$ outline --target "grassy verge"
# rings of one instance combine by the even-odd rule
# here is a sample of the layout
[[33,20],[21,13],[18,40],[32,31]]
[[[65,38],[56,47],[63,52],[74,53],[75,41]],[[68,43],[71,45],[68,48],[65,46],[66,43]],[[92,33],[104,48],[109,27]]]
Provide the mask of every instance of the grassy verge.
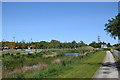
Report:
[[73,68],[69,70],[67,70],[67,71],[63,73],[58,76],[55,77],[58,78],[92,78],[92,77],[97,70],[100,66],[101,62],[102,62],[104,57],[105,57],[105,52],[103,51],[101,52],[97,52],[99,53],[94,54],[88,58],[84,60],[80,61],[80,63],[76,65],[73,65]]
[[113,55],[116,61],[118,69],[120,69],[120,60],[118,56],[117,56],[112,52]]

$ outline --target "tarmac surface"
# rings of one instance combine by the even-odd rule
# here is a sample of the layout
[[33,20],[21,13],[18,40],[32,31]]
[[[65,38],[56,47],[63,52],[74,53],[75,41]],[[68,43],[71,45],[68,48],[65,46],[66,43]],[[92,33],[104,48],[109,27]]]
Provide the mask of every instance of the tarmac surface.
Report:
[[110,78],[107,80],[119,80],[119,75],[118,71],[116,67],[117,67],[115,60],[111,52],[110,51],[106,51],[106,55],[101,67],[99,69],[96,73],[93,78],[100,78],[98,79],[103,78],[103,79]]

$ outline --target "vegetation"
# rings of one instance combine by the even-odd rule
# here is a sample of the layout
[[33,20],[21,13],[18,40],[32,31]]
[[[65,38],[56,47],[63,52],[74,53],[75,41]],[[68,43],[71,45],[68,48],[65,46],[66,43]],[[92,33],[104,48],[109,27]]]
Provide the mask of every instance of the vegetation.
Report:
[[87,58],[80,61],[78,64],[72,66],[74,67],[68,70],[62,74],[58,75],[57,78],[92,78],[95,73],[100,66],[102,62],[104,57],[105,57],[105,51],[100,51],[102,52],[98,52],[94,54],[93,54]]
[[50,42],[43,41],[37,42],[29,42],[29,43],[24,41],[18,42],[11,42],[5,41],[7,42],[1,42],[2,44],[3,49],[4,47],[15,48],[17,47],[19,49],[27,49],[29,47],[33,49],[39,49],[37,48],[44,49],[48,49],[55,48],[59,49],[64,48],[78,48],[82,46],[86,46],[88,44],[86,44],[82,41],[78,42],[78,43],[75,41],[69,42],[65,42],[63,43],[59,41],[55,40],[51,40]]
[[[93,74],[99,66],[103,58],[103,55],[106,55],[102,52],[98,52],[97,50],[91,51],[87,50],[89,51],[72,50],[70,51],[73,52],[87,52],[89,53],[85,55],[87,56],[82,56],[82,55],[77,57],[75,56],[71,56],[73,55],[67,56],[63,55],[63,52],[67,52],[67,50],[54,50],[51,52],[56,52],[59,54],[56,57],[46,58],[44,60],[46,62],[44,63],[48,62],[47,65],[48,64],[47,68],[41,68],[37,70],[31,72],[30,70],[30,72],[20,73],[19,75],[17,74],[13,76],[13,75],[8,76],[8,77],[13,78],[42,78],[53,77],[57,77],[66,72],[71,70],[74,71],[74,69],[77,70],[75,69],[78,65],[82,70],[82,68],[87,70],[87,68],[90,69],[94,68],[95,70],[94,69],[92,73],[90,72],[89,74],[93,75]],[[51,61],[55,60],[53,59],[60,59],[60,63],[56,63],[52,64],[54,63],[51,64]],[[36,57],[33,59],[32,60],[36,59],[37,60],[35,61],[40,60],[40,59]],[[26,61],[25,59],[23,62],[31,61],[27,58],[28,60]],[[13,64],[16,64],[17,60],[16,62],[11,63]],[[6,59],[10,58],[11,57],[6,57]],[[34,62],[36,62],[34,61],[32,62],[30,62],[30,64]],[[19,64],[22,62],[18,61]],[[42,60],[44,59],[43,58],[41,58]],[[99,53],[94,53],[97,52]],[[27,64],[29,63],[24,63]],[[80,71],[83,72],[85,71]],[[76,72],[75,74],[77,75]],[[88,78],[87,75],[86,77]],[[11,65],[10,63],[9,65]],[[82,74],[81,72],[80,74]],[[85,67],[86,66],[88,67]],[[89,67],[91,68],[88,68]]]
[[120,44],[115,44],[113,45],[114,49],[115,49],[119,51],[120,51]]
[[[106,44],[105,42],[101,42],[97,43],[94,41],[88,45],[91,46],[95,48],[101,48],[101,44],[102,45]],[[107,44],[108,45],[110,46],[110,43]]]
[[105,31],[109,33],[110,33],[111,37],[112,36],[115,40],[117,36],[119,41],[120,39],[120,12],[116,17],[111,19],[110,21],[109,19],[107,24],[105,24]]
[[112,52],[113,55],[116,61],[118,70],[120,70],[120,59],[117,55]]
[[[3,48],[8,47],[10,49],[28,49],[28,47],[32,49],[73,49],[80,48],[85,46],[89,46],[82,41],[78,42],[74,41],[70,42],[65,42],[63,43],[59,41],[55,40],[51,40],[50,42],[43,41],[37,42],[28,42],[30,43],[22,41],[20,42],[11,42],[5,41],[7,42],[2,42],[2,46]],[[111,47],[111,45],[109,42],[108,44],[104,42],[100,42],[98,43],[94,41],[88,45],[94,48],[100,48],[102,47],[100,46],[105,44],[109,47]]]

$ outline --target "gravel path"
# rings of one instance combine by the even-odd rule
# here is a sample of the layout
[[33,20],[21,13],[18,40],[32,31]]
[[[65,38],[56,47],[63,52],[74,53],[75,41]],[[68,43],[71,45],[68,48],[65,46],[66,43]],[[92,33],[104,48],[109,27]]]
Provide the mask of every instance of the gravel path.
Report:
[[98,71],[96,73],[93,78],[108,78],[112,79],[115,78],[113,79],[118,80],[119,76],[118,78],[118,70],[117,70],[115,61],[113,56],[111,52],[110,51],[106,51],[106,56],[102,65]]

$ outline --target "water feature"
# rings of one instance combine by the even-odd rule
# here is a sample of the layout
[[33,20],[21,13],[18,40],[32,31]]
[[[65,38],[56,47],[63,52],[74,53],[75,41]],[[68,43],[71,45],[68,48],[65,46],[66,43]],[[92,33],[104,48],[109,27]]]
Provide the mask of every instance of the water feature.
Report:
[[79,53],[63,53],[66,55],[73,55],[78,56]]
[[37,65],[33,65],[29,67],[36,68],[40,66]]

